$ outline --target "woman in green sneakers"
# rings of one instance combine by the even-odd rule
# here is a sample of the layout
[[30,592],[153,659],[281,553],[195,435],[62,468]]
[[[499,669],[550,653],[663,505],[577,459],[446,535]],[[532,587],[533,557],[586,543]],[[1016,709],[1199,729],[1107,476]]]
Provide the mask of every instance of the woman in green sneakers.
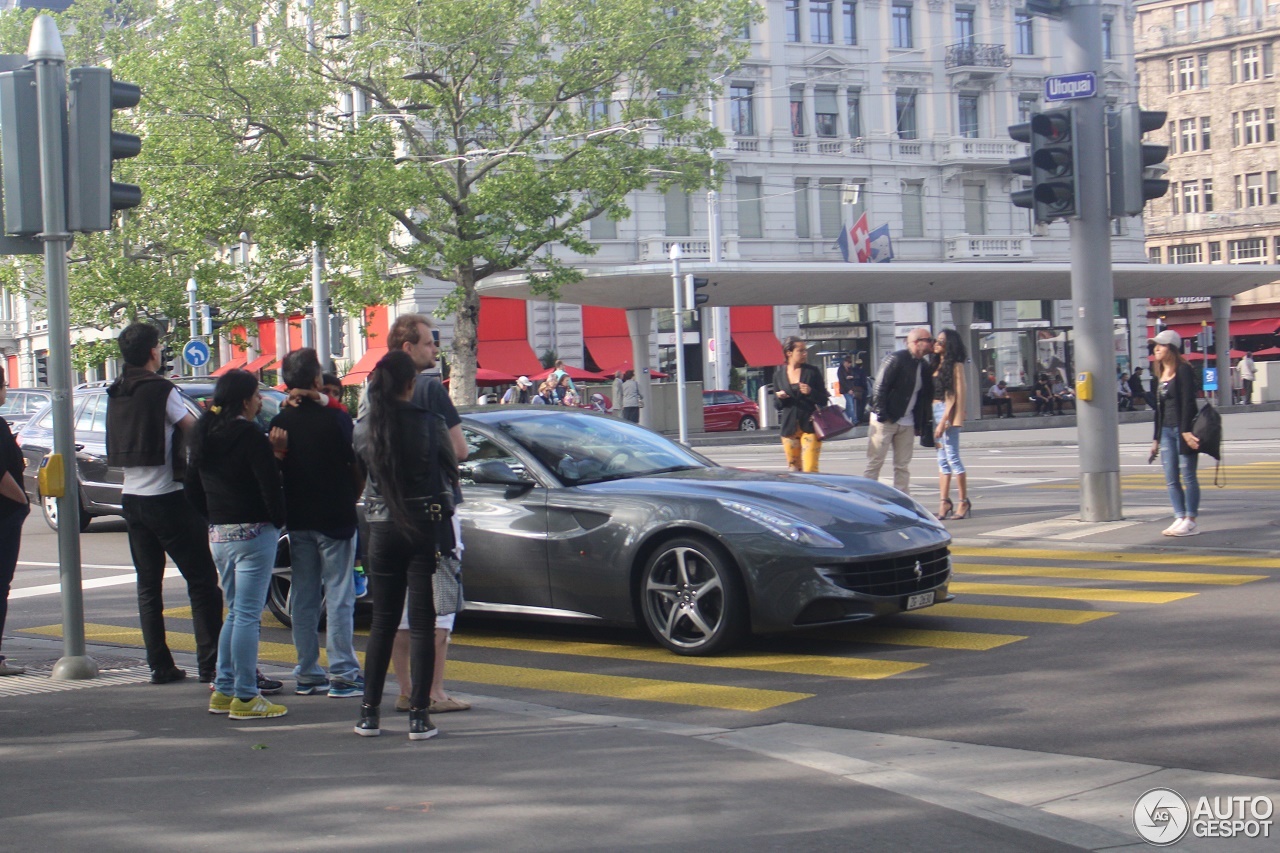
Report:
[[197,425],[186,482],[186,495],[209,521],[210,547],[221,577],[228,612],[219,639],[216,675],[208,712],[229,715],[231,719],[252,719],[284,716],[286,707],[269,701],[259,691],[257,673],[261,614],[265,604],[280,533],[285,518],[284,499],[278,467],[270,442],[253,421],[262,404],[257,377],[238,368],[219,377],[211,405]]

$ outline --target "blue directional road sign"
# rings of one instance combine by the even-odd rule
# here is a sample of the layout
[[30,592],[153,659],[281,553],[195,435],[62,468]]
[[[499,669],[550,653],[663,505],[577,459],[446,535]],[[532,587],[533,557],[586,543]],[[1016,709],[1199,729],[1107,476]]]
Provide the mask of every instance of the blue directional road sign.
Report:
[[1045,79],[1045,101],[1050,102],[1093,97],[1097,92],[1097,82],[1096,75],[1092,72],[1080,72],[1071,74],[1052,76]]
[[1218,390],[1218,370],[1215,368],[1205,368],[1204,373],[1203,390],[1208,391],[1214,391]]
[[184,346],[182,350],[182,356],[184,361],[189,365],[197,368],[203,366],[209,362],[210,358],[210,350],[207,344],[199,340],[189,340]]

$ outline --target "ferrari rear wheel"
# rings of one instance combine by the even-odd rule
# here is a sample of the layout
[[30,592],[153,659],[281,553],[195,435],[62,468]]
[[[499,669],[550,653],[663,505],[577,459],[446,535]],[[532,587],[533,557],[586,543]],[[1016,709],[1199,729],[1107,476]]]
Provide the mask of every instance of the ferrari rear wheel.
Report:
[[664,542],[649,558],[641,575],[640,588],[642,614],[647,628],[660,643],[676,654],[695,656],[714,654],[726,650],[739,640],[747,628],[746,598],[736,572],[720,548],[700,539],[681,537]]

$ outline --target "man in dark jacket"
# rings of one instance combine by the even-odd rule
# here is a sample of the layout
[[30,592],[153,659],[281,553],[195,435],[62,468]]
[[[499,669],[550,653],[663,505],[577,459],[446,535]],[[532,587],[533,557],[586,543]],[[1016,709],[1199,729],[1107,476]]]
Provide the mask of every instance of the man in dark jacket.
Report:
[[872,406],[865,476],[878,481],[882,467],[891,447],[893,452],[894,487],[908,493],[910,476],[909,468],[919,424],[925,421],[932,402],[932,379],[923,358],[929,351],[933,339],[929,329],[921,327],[908,332],[906,348],[885,356],[876,379]]
[[867,380],[866,371],[862,368],[860,359],[855,360],[851,354],[845,354],[837,371],[837,379],[839,390],[845,401],[846,414],[854,424],[859,423],[862,417],[861,409],[865,396]]
[[[353,424],[350,416],[340,409],[324,407],[305,396],[294,406],[284,407],[270,424],[272,441],[277,448],[285,496],[287,526],[290,533],[292,628],[298,663],[294,671],[298,696],[326,692],[332,698],[362,696],[364,684],[353,643],[355,593],[353,568],[356,544],[357,517],[355,507],[361,485],[352,446]],[[282,378],[289,389],[319,390],[322,383],[321,366],[315,349],[305,348],[291,352],[282,360]],[[327,613],[326,643],[328,676],[320,666],[318,635],[322,589]]]
[[161,351],[158,329],[146,323],[132,323],[117,338],[126,367],[108,390],[107,433],[108,465],[124,467],[123,510],[132,558],[135,564],[140,623],[153,685],[185,679],[185,671],[177,667],[167,644],[162,589],[166,552],[173,560],[187,584],[192,611],[200,681],[212,682],[215,673],[223,600],[209,546],[206,522],[188,501],[183,491],[181,466],[183,452],[175,453],[175,439],[189,431],[196,423],[175,386],[156,372],[160,368]]

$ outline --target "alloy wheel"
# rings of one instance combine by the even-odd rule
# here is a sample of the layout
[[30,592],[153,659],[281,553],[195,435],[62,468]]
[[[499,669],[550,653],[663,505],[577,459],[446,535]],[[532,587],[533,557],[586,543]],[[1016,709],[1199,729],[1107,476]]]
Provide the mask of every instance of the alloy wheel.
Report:
[[648,628],[658,641],[672,651],[687,655],[706,655],[722,650],[736,641],[746,624],[744,598],[736,575],[718,549],[694,539],[678,539],[664,544],[650,559],[642,576],[641,587],[643,617]]

